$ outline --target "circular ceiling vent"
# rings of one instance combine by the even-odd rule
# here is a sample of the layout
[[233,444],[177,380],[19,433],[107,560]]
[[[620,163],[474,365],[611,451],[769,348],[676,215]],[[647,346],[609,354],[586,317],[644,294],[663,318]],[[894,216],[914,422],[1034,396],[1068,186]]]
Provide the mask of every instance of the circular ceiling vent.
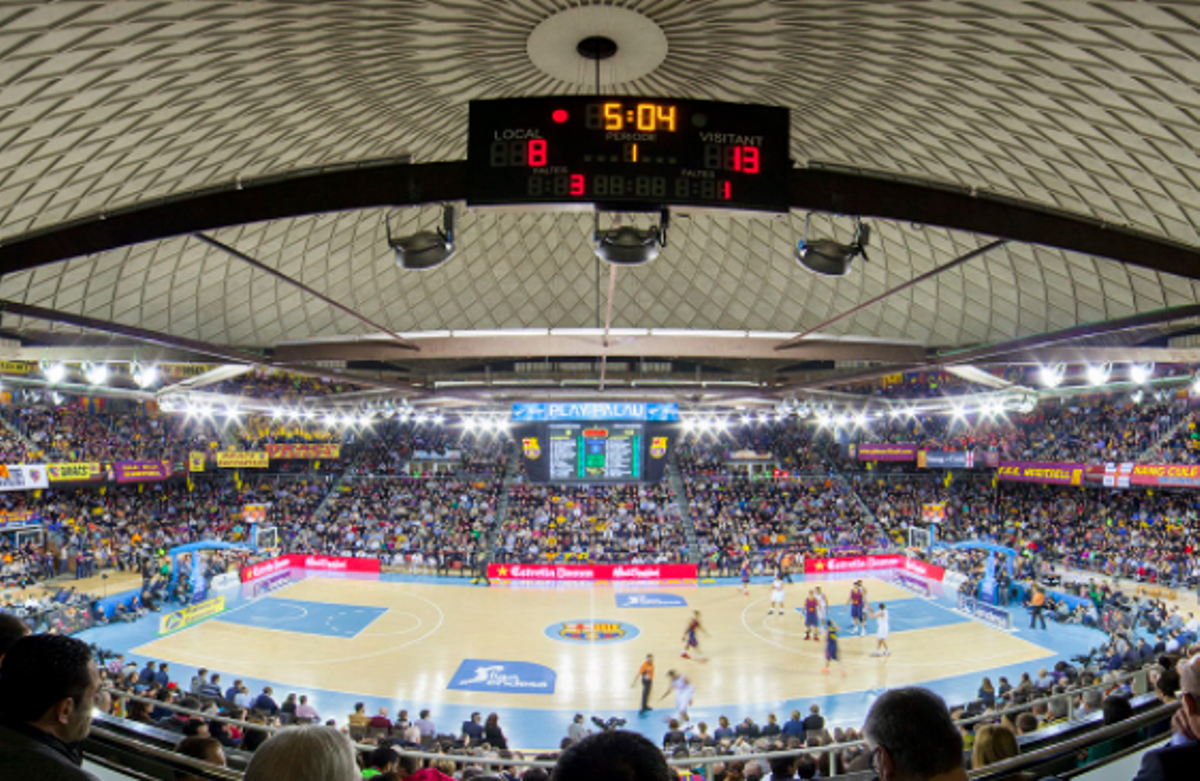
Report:
[[580,47],[582,42],[606,40],[616,48],[599,59],[599,79],[602,90],[641,78],[653,72],[666,58],[668,50],[667,38],[661,27],[645,15],[629,9],[609,6],[584,6],[564,10],[549,17],[536,26],[527,40],[527,52],[534,65],[544,73],[563,82],[595,89],[597,58],[593,55],[588,57],[589,46]]

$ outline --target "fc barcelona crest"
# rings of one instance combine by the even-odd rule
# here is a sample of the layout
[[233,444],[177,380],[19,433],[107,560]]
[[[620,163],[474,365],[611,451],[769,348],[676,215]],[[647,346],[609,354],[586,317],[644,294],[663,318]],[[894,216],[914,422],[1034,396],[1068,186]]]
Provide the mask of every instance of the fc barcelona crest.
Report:
[[535,460],[539,458],[541,454],[541,450],[538,438],[532,437],[523,439],[523,447],[525,458],[529,460]]
[[651,441],[650,452],[651,457],[655,459],[661,459],[666,455],[667,449],[667,437],[653,437]]

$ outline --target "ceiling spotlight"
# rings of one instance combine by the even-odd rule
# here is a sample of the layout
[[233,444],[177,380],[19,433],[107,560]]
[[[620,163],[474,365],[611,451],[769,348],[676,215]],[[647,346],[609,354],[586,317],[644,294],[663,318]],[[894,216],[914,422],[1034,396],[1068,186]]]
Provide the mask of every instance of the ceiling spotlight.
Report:
[[1052,366],[1047,365],[1040,368],[1040,380],[1045,387],[1053,389],[1058,387],[1062,383],[1066,373],[1066,364],[1059,363]]
[[1144,391],[1140,389],[1131,394],[1131,399],[1134,404],[1140,405],[1144,399]]
[[593,237],[595,254],[602,260],[611,264],[621,266],[634,266],[644,264],[657,258],[662,250],[667,244],[667,232],[669,225],[669,212],[665,208],[661,214],[661,224],[644,230],[629,225],[605,230],[598,229],[598,215]]
[[1089,365],[1085,371],[1089,385],[1096,386],[1104,385],[1108,380],[1111,374],[1111,364],[1106,362],[1102,364]]
[[157,367],[152,364],[146,366],[135,361],[131,367],[131,374],[136,385],[140,388],[145,389],[157,383],[159,378],[159,373]]
[[98,364],[89,361],[85,361],[82,366],[82,372],[89,385],[102,385],[107,381],[109,373],[107,365],[102,363]]
[[811,213],[806,217],[804,238],[797,245],[796,258],[799,263],[814,272],[829,276],[844,276],[850,271],[852,259],[861,255],[865,261],[869,261],[866,250],[870,237],[870,227],[857,218],[854,232],[850,244],[841,244],[831,239],[817,239],[809,241],[808,236]]
[[390,220],[385,220],[388,245],[395,252],[396,262],[399,267],[406,270],[426,270],[434,268],[449,260],[456,253],[456,213],[453,205],[445,205],[443,212],[443,227],[433,231],[421,231],[408,237],[392,237],[390,230]]
[[432,421],[435,426],[441,426],[444,422],[444,417],[440,413],[433,415]]
[[465,416],[461,418],[464,431],[472,431],[475,427],[475,419],[471,416]]
[[1129,370],[1129,376],[1131,381],[1136,384],[1143,384],[1149,380],[1153,373],[1154,367],[1153,363],[1147,364],[1131,364]]
[[52,384],[56,384],[61,382],[65,379],[66,373],[66,367],[61,363],[56,363],[50,364],[42,361],[41,370],[46,380]]

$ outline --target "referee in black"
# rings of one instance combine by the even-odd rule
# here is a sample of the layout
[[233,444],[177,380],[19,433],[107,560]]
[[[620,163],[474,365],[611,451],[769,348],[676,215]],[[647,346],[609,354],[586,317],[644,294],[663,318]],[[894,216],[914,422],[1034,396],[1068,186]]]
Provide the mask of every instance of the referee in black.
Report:
[[638,715],[643,715],[653,709],[648,704],[652,688],[655,668],[652,654],[647,654],[645,662],[640,667],[635,676],[631,686],[635,686],[640,678],[642,685],[641,708]]

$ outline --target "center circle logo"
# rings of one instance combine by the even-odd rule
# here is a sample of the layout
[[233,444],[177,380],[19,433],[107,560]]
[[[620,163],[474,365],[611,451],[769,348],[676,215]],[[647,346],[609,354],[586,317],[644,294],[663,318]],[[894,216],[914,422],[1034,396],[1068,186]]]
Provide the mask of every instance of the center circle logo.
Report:
[[545,636],[561,642],[589,644],[622,642],[634,639],[640,635],[640,629],[632,624],[613,620],[601,619],[581,619],[553,623],[544,630]]

